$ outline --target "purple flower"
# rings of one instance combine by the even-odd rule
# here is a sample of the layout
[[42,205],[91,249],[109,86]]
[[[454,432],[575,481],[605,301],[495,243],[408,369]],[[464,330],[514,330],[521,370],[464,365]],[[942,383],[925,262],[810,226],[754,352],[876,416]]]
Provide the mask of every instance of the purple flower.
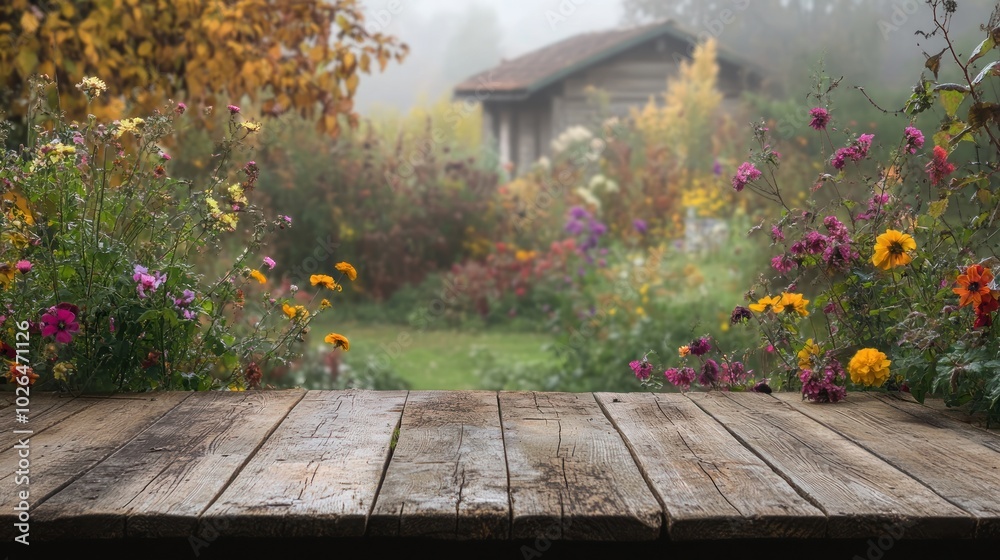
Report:
[[775,242],[784,241],[785,237],[780,227],[776,226],[772,226],[771,232],[772,236],[772,240]]
[[109,329],[111,333],[114,333],[116,330],[114,317],[112,316],[113,317],[109,317]]
[[821,254],[826,248],[830,240],[825,236],[816,231],[810,231],[805,235],[804,242],[806,251],[811,254]]
[[716,176],[721,176],[723,169],[721,163],[717,160],[715,160],[713,164],[713,174]]
[[812,118],[809,126],[817,130],[824,130],[826,127],[830,120],[830,114],[827,109],[820,107],[816,107],[810,110],[809,114]]
[[741,385],[752,372],[753,371],[747,371],[744,364],[738,361],[735,361],[731,363],[723,363],[721,367],[722,371],[722,380],[729,385]]
[[719,374],[719,366],[714,360],[708,359],[703,365],[701,372],[698,378],[700,384],[707,387],[714,386],[718,380]]
[[761,380],[754,385],[751,389],[752,392],[758,393],[771,394],[772,391],[767,382],[767,380]]
[[905,130],[906,150],[911,154],[915,154],[919,148],[923,146],[925,142],[925,138],[922,132],[918,129],[909,125]]
[[747,308],[742,306],[736,306],[733,311],[731,315],[731,324],[745,323],[752,319],[753,316],[751,311]]
[[195,297],[195,293],[189,289],[185,289],[182,294],[181,298],[175,298],[174,301],[175,305],[180,308],[186,308],[194,301]]
[[744,162],[739,167],[735,176],[733,177],[732,182],[733,187],[737,192],[741,192],[747,184],[760,178],[762,174],[751,162]]
[[240,107],[233,105],[228,105],[227,108],[230,112],[231,114],[235,114],[240,112]]
[[166,274],[158,271],[150,274],[147,268],[137,264],[134,269],[133,281],[137,283],[136,289],[139,297],[144,299],[148,297],[146,290],[153,292],[163,284],[166,280]]
[[43,325],[41,333],[43,337],[53,336],[57,342],[67,344],[72,341],[72,333],[79,331],[79,325],[76,321],[76,315],[68,310],[51,307],[48,312],[41,317],[41,321]]
[[705,337],[701,337],[691,342],[688,346],[692,355],[701,356],[708,353],[712,348],[709,338]]
[[574,206],[569,210],[569,214],[572,219],[580,220],[591,217],[590,213],[584,208],[580,206]]
[[696,376],[696,373],[694,369],[690,367],[679,368],[671,368],[664,371],[665,378],[673,385],[683,390],[689,389]]
[[263,261],[264,265],[268,267],[269,269],[273,269],[274,268],[276,264],[274,260],[267,256],[266,255],[263,259]]
[[645,234],[647,231],[647,224],[644,220],[640,219],[634,219],[633,222],[633,226],[636,231],[641,234]]
[[786,274],[796,267],[796,263],[786,254],[772,257],[771,265],[775,270],[782,274]]
[[644,359],[640,361],[636,360],[629,363],[630,367],[638,380],[645,381],[650,377],[653,367],[651,363]]

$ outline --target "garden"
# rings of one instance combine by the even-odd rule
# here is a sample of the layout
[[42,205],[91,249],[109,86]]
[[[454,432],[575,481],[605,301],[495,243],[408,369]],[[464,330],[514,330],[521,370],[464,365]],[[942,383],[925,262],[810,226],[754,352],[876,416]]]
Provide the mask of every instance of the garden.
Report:
[[[142,32],[152,15],[134,1],[127,22],[101,8],[82,15],[62,1],[62,16],[43,17],[17,2],[0,9],[0,79],[4,84],[0,166],[0,341],[7,385],[78,394],[159,391],[256,391],[274,388],[469,389],[586,392],[670,391],[797,392],[808,401],[838,403],[857,391],[907,392],[919,401],[932,396],[1000,419],[999,258],[1000,167],[1000,6],[978,14],[980,29],[952,29],[951,21],[962,2],[928,1],[923,66],[908,68],[910,89],[865,88],[815,68],[811,83],[794,79],[782,97],[746,93],[735,112],[725,105],[716,40],[701,42],[656,100],[617,115],[600,89],[589,92],[598,120],[566,130],[552,142],[552,152],[519,174],[503,167],[494,148],[484,143],[482,108],[446,99],[403,113],[356,114],[351,103],[361,73],[406,61],[407,46],[366,28],[362,11],[348,1],[299,15],[311,25],[290,28],[262,13],[245,21],[227,5],[175,16],[197,22],[177,52],[152,44],[165,20]],[[68,34],[72,21],[92,30],[111,21],[138,36],[136,51],[115,55],[115,45],[92,32]],[[278,37],[249,47],[232,40],[237,34]],[[169,81],[165,61],[190,57]],[[76,61],[63,54],[75,46],[82,53]],[[280,44],[302,46],[282,56]]]

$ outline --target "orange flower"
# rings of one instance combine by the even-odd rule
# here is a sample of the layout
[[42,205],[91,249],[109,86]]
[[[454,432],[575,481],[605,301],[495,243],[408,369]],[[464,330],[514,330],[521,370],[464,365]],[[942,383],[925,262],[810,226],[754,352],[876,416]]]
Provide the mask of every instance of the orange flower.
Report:
[[324,342],[334,345],[336,347],[340,347],[347,351],[349,350],[349,343],[348,339],[344,336],[336,333],[330,333],[324,338]]
[[954,293],[960,296],[959,306],[962,307],[972,304],[978,306],[982,303],[984,296],[991,296],[990,283],[993,281],[994,277],[990,269],[977,264],[968,267],[965,274],[960,275],[957,280],[959,287],[953,289]]
[[253,269],[250,272],[250,276],[256,280],[261,284],[266,284],[266,278],[259,270]]
[[10,364],[10,366],[6,376],[10,383],[19,383],[19,379],[25,376],[28,378],[28,385],[33,385],[39,376],[35,373],[31,367],[14,362]]
[[685,357],[689,355],[690,355],[690,347],[686,345],[679,347],[678,351],[679,357]]
[[347,275],[348,278],[352,281],[356,280],[357,276],[356,269],[350,264],[346,262],[340,262],[335,265],[335,268],[339,271]]
[[333,290],[340,290],[342,289],[340,285],[336,283],[332,277],[328,275],[311,275],[310,280],[311,285],[316,286],[318,285]]

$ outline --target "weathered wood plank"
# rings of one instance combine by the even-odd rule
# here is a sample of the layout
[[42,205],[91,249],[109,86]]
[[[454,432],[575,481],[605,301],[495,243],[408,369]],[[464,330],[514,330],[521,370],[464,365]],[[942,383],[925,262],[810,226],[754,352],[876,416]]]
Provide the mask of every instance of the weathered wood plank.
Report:
[[825,536],[826,515],[800,496],[794,489],[759,458],[741,444],[720,424],[683,395],[673,394],[629,393],[625,394],[598,393],[596,397],[626,442],[646,478],[665,507],[668,531],[672,540],[743,538],[813,538]]
[[[13,430],[27,429],[32,431],[33,435],[37,435],[49,428],[97,403],[109,397],[74,397],[50,393],[31,393],[29,402],[28,423],[22,424],[17,422],[15,416],[15,408],[7,408],[0,417],[0,450],[7,450],[17,443],[19,435],[13,434]],[[10,392],[8,401],[13,403],[16,397]]]
[[1000,430],[987,430],[974,423],[968,422],[966,417],[960,414],[949,414],[934,407],[929,407],[912,400],[901,398],[888,394],[872,393],[875,398],[909,414],[921,422],[931,426],[961,431],[964,437],[1000,453]]
[[507,539],[509,532],[509,501],[506,465],[496,392],[433,392],[410,392],[403,413],[398,440],[368,524],[368,535],[473,539]]
[[196,531],[198,517],[221,492],[248,458],[302,397],[305,391],[211,392],[187,399],[146,430],[101,463],[37,508],[35,514],[40,533],[50,538],[89,537],[112,538],[135,537],[187,537]]
[[[47,534],[37,523],[39,504],[98,464],[188,397],[190,393],[162,393],[152,397],[137,395],[86,400],[86,408],[39,433],[31,435],[28,442],[30,466],[29,484],[33,538],[44,538]],[[25,489],[15,482],[18,459],[17,453],[6,451],[0,461],[0,485],[12,491],[0,493],[0,535],[7,539],[13,535],[13,507],[18,502],[14,489]],[[68,403],[57,410],[79,405]]]
[[659,537],[662,524],[662,509],[646,483],[621,437],[605,416],[592,394],[509,392],[500,392],[499,399],[510,482],[512,509],[512,539],[531,538],[602,540],[645,540]]
[[407,393],[403,391],[309,391],[217,500],[202,516],[198,534],[210,535],[218,532],[237,537],[362,537],[389,457],[392,436],[399,423]]
[[905,538],[968,538],[974,535],[975,521],[971,515],[945,500],[917,481],[842,436],[795,410],[786,403],[769,395],[752,393],[730,394],[713,392],[687,394],[695,403],[726,426],[742,443],[750,448],[828,516],[828,536],[835,538],[870,538],[886,534],[888,526],[905,527]]
[[917,402],[912,396],[906,393],[873,393],[885,402],[900,401],[914,403],[931,411],[971,426],[987,431],[1000,437],[1000,426],[996,423],[987,426],[987,415],[981,411],[974,414],[969,413],[968,406],[949,407],[942,398],[927,398],[922,404]]
[[784,393],[776,396],[797,410],[846,437],[908,475],[922,482],[937,494],[973,515],[978,521],[977,535],[991,538],[1000,537],[1000,454],[963,437],[962,432],[929,425],[904,412],[863,393],[853,393],[845,401],[834,406],[803,402],[799,395]]

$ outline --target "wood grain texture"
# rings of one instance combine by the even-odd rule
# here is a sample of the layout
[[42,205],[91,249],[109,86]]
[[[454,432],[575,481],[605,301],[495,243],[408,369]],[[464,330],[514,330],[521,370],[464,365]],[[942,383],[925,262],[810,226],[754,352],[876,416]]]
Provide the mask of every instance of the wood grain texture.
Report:
[[303,396],[304,390],[282,391],[212,392],[187,399],[96,467],[51,498],[34,512],[40,532],[55,538],[86,535],[107,538],[140,537],[187,537],[196,531],[199,516],[221,492],[248,458]]
[[621,437],[604,414],[592,394],[511,392],[500,392],[499,398],[509,472],[512,507],[512,539],[534,538],[596,540],[646,540],[659,538],[663,519],[662,509],[646,483]]
[[804,402],[796,395],[784,394],[776,396],[808,416],[841,434],[926,485],[939,495],[973,515],[978,521],[977,536],[992,538],[1000,537],[1000,452],[981,445],[973,439],[966,438],[962,430],[929,424],[868,394],[852,392],[847,400],[835,406],[825,406]]
[[197,533],[207,535],[221,533],[227,536],[246,537],[258,536],[271,537],[359,537],[363,535],[390,453],[392,435],[399,423],[407,393],[403,391],[309,391],[211,507],[202,516]]
[[886,534],[889,526],[905,527],[905,538],[970,538],[975,532],[975,519],[968,513],[943,499],[925,486],[849,440],[792,408],[786,403],[769,395],[750,393],[729,394],[713,392],[687,394],[696,404],[726,426],[728,430],[778,472],[805,497],[828,515],[828,536],[834,538],[871,538]]
[[368,535],[473,539],[504,539],[508,538],[510,513],[506,465],[496,392],[410,392],[403,413],[398,440],[368,525]]
[[[75,397],[50,393],[31,393],[28,411],[28,423],[22,424],[17,422],[15,416],[15,407],[7,408],[0,417],[0,450],[8,450],[23,436],[15,435],[12,431],[27,429],[32,431],[34,435],[38,435],[50,427],[82,411],[96,403],[106,399],[108,397]],[[16,397],[14,393],[4,394],[4,400],[13,403]]]
[[[186,399],[190,393],[162,393],[152,397],[129,396],[95,399],[74,399],[74,403],[68,403],[56,410],[85,405],[84,409],[32,436],[29,440],[31,525],[34,538],[59,537],[42,529],[38,522],[38,512],[50,496],[57,496],[60,489],[80,477]],[[14,491],[0,493],[0,534],[5,538],[12,536],[13,510],[16,497]],[[11,450],[4,453],[0,462],[1,484],[5,488],[16,489],[15,474],[18,456]],[[76,505],[72,514],[81,515],[80,503]]]
[[596,397],[626,442],[648,481],[665,507],[668,531],[672,540],[744,538],[814,538],[825,536],[826,520],[824,513],[802,498],[794,489],[759,458],[740,443],[720,424],[681,394],[628,393],[624,394],[598,393]]
[[888,394],[872,393],[873,397],[916,418],[919,422],[936,427],[960,431],[966,438],[1000,453],[1000,429],[993,429],[987,430],[975,423],[970,423],[967,417],[961,414],[948,413],[933,406],[926,406],[913,400],[901,398]]
[[917,404],[929,413],[933,411],[931,415],[935,418],[947,417],[973,427],[980,428],[1000,437],[1000,426],[995,422],[989,425],[987,415],[982,411],[970,414],[968,405],[953,407],[948,406],[942,398],[927,398],[922,404],[918,402],[908,393],[893,392],[891,393],[871,393],[886,402],[900,401]]

